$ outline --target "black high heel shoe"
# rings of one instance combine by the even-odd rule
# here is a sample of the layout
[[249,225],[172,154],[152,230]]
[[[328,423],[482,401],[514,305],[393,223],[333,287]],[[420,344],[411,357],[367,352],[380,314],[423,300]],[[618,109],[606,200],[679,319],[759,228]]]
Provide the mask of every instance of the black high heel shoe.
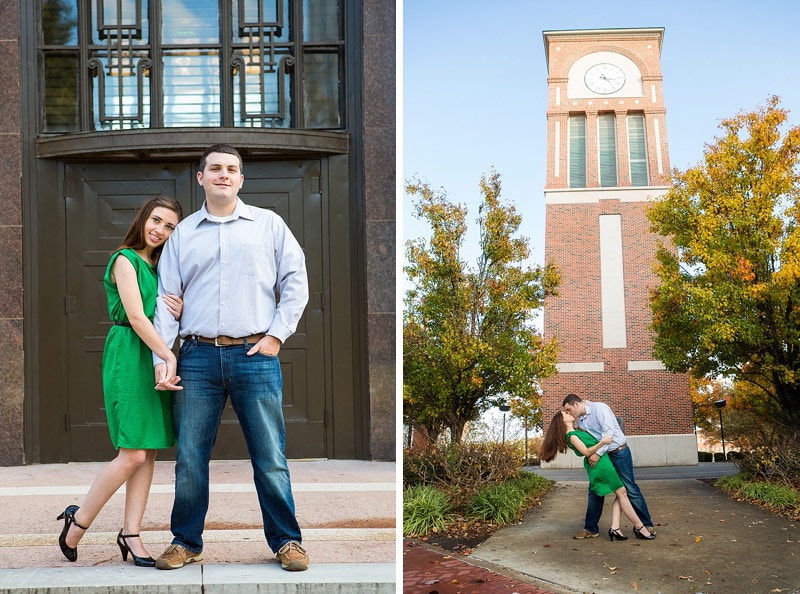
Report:
[[633,531],[637,539],[648,540],[652,540],[656,538],[655,534],[650,533],[646,536],[640,532],[645,528],[643,524],[640,528],[633,527]]
[[139,537],[139,534],[124,535],[121,529],[116,540],[122,555],[123,561],[127,561],[128,553],[130,553],[133,559],[135,566],[142,567],[155,567],[155,560],[151,557],[139,557],[132,552],[125,541],[126,538],[130,538]]
[[609,528],[608,533],[609,537],[612,542],[616,539],[622,541],[628,540],[628,537],[623,535],[618,529]]
[[71,547],[66,544],[66,537],[70,527],[72,524],[84,530],[88,530],[88,527],[84,527],[75,521],[74,514],[80,507],[75,505],[69,505],[57,518],[57,520],[64,519],[64,526],[58,540],[60,548],[62,552],[68,561],[73,562],[77,561],[77,547]]

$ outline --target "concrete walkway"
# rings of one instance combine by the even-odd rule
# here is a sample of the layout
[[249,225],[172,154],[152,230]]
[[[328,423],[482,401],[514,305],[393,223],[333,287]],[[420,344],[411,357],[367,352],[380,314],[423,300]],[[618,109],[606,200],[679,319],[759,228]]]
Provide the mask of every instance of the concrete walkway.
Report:
[[611,497],[607,497],[599,538],[575,540],[570,536],[582,528],[588,483],[582,470],[535,471],[558,482],[539,507],[528,511],[520,524],[503,528],[475,549],[466,559],[495,571],[530,578],[530,583],[557,593],[590,592],[598,594],[703,592],[709,594],[732,594],[769,593],[800,594],[800,525],[785,518],[771,514],[754,505],[737,501],[699,479],[737,473],[734,465],[718,463],[687,467],[657,468],[637,468],[635,473],[656,526],[657,538],[653,541],[635,540],[629,521],[623,517],[621,528],[630,540],[610,542],[606,534],[610,520]]
[[[78,561],[70,564],[62,555],[56,543],[63,524],[55,518],[67,505],[80,503],[103,463],[79,463],[0,467],[0,593],[179,592],[278,592],[396,592],[396,479],[394,462],[332,461],[289,461],[297,514],[312,566],[305,572],[283,572],[266,544],[249,461],[213,461],[211,465],[211,498],[205,533],[204,562],[177,570],[163,571],[124,563],[114,539],[121,526],[125,487],[112,497],[78,547]],[[156,558],[170,542],[169,519],[173,498],[173,462],[157,462],[153,485],[142,529],[142,537],[151,554]]]

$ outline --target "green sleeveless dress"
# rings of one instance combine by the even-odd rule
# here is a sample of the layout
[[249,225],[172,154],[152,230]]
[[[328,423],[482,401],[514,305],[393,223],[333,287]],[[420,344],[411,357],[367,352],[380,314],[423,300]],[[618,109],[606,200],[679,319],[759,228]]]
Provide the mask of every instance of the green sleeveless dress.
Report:
[[[602,497],[611,493],[623,486],[624,486],[608,455],[602,455],[594,467],[589,466],[587,459],[584,457],[583,463],[589,478],[589,488],[596,494]],[[578,430],[567,432],[566,437],[567,444],[578,456],[582,456],[571,443],[569,437],[576,434],[583,444],[590,447],[598,443],[598,440],[586,431]]]
[[[154,389],[155,382],[151,350],[139,337],[129,325],[112,325],[106,337],[102,361],[102,369],[104,400],[110,437],[115,448],[146,449],[160,449],[172,447],[175,442],[172,420],[172,396],[170,391],[158,391]],[[103,280],[107,299],[109,319],[113,322],[129,323],[117,287],[110,279],[111,268],[117,257],[126,257],[132,264],[136,272],[145,315],[152,321],[154,315],[157,292],[157,281],[156,268],[141,258],[132,249],[124,249],[114,253],[109,260]]]

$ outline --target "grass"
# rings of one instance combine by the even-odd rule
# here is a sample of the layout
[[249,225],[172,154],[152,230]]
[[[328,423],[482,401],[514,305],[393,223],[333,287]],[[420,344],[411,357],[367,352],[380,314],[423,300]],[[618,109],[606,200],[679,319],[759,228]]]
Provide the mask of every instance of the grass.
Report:
[[800,520],[800,493],[796,488],[783,484],[755,480],[745,473],[740,473],[736,475],[720,478],[714,485],[735,498],[746,500],[794,520]]
[[403,533],[407,536],[423,536],[433,533],[443,532],[450,521],[451,504],[446,494],[429,485],[420,485],[405,489],[403,496]]
[[523,512],[536,502],[551,486],[553,482],[533,473],[521,472],[516,476],[501,482],[486,485],[478,489],[461,509],[454,506],[446,493],[431,486],[415,486],[404,490],[403,507],[403,532],[405,536],[425,536],[447,532],[451,525],[463,526],[464,520],[478,520],[501,526],[516,522],[522,516]]

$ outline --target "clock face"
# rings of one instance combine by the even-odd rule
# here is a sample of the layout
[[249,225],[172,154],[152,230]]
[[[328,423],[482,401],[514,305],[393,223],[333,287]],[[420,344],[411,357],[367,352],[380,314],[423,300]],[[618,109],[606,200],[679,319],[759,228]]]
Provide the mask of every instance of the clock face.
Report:
[[588,69],[585,74],[584,79],[587,88],[596,93],[605,95],[613,93],[621,89],[625,82],[625,75],[621,68],[613,64],[607,63],[601,63],[593,66]]

